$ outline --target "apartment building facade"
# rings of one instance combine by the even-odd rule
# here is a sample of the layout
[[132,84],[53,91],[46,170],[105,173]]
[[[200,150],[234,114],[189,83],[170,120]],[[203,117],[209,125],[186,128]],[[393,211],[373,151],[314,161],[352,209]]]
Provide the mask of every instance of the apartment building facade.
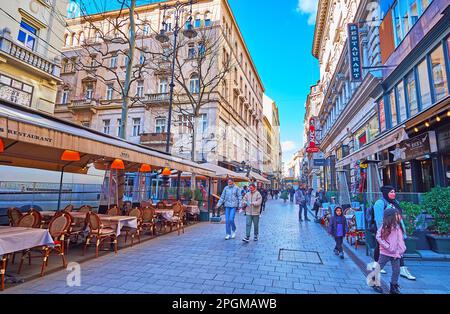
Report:
[[60,75],[60,51],[63,45],[64,23],[63,18],[68,2],[64,0],[18,0],[16,1],[3,1],[0,10],[0,14],[2,21],[2,26],[0,30],[0,99],[13,102],[20,105],[53,114],[57,91],[57,85],[61,82]]
[[[197,95],[200,88],[201,78],[187,62],[182,71],[189,93],[184,93],[176,81],[170,140],[171,153],[186,158],[192,158],[192,128],[196,128],[196,142],[195,161],[205,161],[231,168],[240,166],[244,162],[257,170],[263,171],[263,99],[264,87],[227,0],[200,0],[192,6],[192,27],[199,32],[208,33],[209,40],[218,42],[212,73],[220,73],[223,62],[227,60],[230,67],[220,84],[210,91],[210,101],[199,108],[194,126],[191,121],[192,107],[187,98]],[[122,124],[120,82],[125,80],[127,45],[118,39],[105,42],[105,36],[123,37],[108,21],[123,13],[126,21],[127,10],[95,14],[67,20],[68,25],[65,35],[64,55],[62,61],[62,78],[65,83],[60,86],[55,114],[62,118],[77,122],[111,135],[119,135]],[[163,26],[172,40],[173,27],[176,23],[173,11],[162,9],[158,3],[136,7],[137,41],[138,48],[133,63],[137,68],[153,61],[153,56],[159,52],[166,68],[148,66],[130,88],[134,101],[129,109],[126,123],[127,139],[160,150],[164,150],[167,136],[168,122],[170,71],[171,56],[165,54],[167,48],[156,41],[155,36]],[[202,43],[199,39],[186,40],[180,32],[181,40],[185,40],[185,45],[177,50],[178,58],[188,60],[203,52]],[[110,50],[117,53],[104,56],[97,51],[103,51],[109,43]],[[183,26],[189,17],[189,7],[180,20]],[[172,0],[162,4],[174,4]],[[101,73],[106,66],[110,69]],[[89,67],[90,62],[97,66]]]

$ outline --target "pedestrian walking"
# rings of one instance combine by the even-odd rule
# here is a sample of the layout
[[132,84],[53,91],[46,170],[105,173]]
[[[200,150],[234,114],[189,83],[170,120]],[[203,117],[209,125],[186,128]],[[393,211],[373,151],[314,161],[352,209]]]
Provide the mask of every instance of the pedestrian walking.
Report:
[[248,191],[248,187],[247,186],[243,186],[243,188],[241,192],[241,196],[243,197]]
[[299,221],[302,221],[302,211],[303,209],[305,221],[310,221],[307,216],[307,209],[308,211],[306,204],[307,201],[306,196],[306,192],[301,188],[299,188],[295,193],[295,201],[296,203],[299,207]]
[[294,196],[296,192],[294,188],[292,187],[290,187],[288,191],[289,193],[290,198],[290,202],[293,203],[294,201]]
[[[401,217],[403,211],[399,203],[396,199],[396,192],[394,187],[389,185],[381,187],[382,197],[375,203],[373,207],[374,213],[374,217],[376,225],[375,228],[379,229],[383,221],[383,217],[384,211],[391,208],[396,209],[399,213]],[[416,280],[416,278],[411,274],[406,266],[403,258],[401,258],[400,263],[400,276],[410,280]],[[374,261],[378,262],[380,251],[378,243],[376,241],[376,246],[374,252]],[[402,218],[400,224],[403,228],[405,230]],[[385,274],[386,273],[382,268],[382,273]]]
[[236,226],[234,221],[236,212],[237,209],[241,207],[241,192],[239,188],[234,183],[233,179],[229,179],[228,184],[224,189],[222,193],[219,201],[216,208],[220,208],[223,204],[225,208],[226,230],[226,235],[225,240],[234,239],[236,235]]
[[334,215],[331,219],[329,225],[329,232],[334,238],[336,244],[334,250],[335,255],[339,255],[341,259],[344,259],[343,244],[343,240],[345,236],[348,231],[348,227],[345,216],[343,215],[343,211],[340,206],[336,206],[334,211]]
[[268,194],[267,190],[265,189],[262,183],[260,183],[258,188],[258,192],[261,194],[262,198],[261,211],[264,211],[265,209],[265,205],[267,200]]
[[255,184],[251,184],[249,188],[251,190],[244,197],[242,201],[245,210],[246,216],[246,236],[242,240],[247,243],[250,241],[250,236],[252,224],[254,228],[254,241],[258,241],[259,231],[259,221],[261,213],[261,207],[263,199],[261,194],[257,190]]
[[403,232],[401,226],[401,216],[398,210],[394,208],[389,208],[384,211],[384,214],[382,226],[378,229],[376,237],[377,241],[379,244],[380,249],[379,264],[382,269],[390,261],[392,268],[392,273],[390,285],[390,294],[400,294],[398,281],[400,274],[400,261],[406,249]]

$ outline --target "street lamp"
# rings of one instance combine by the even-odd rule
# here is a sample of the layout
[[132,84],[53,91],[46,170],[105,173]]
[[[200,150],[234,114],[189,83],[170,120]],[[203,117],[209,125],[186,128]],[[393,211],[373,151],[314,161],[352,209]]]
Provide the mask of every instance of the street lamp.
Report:
[[[175,27],[173,30],[174,37],[173,50],[172,62],[171,69],[171,78],[169,100],[169,106],[168,125],[167,129],[166,152],[169,153],[170,149],[171,122],[172,118],[173,97],[174,87],[175,65],[177,49],[177,38],[180,30],[184,28],[183,33],[184,37],[191,39],[197,37],[197,32],[193,29],[192,22],[192,6],[197,0],[190,0],[186,2],[178,1],[172,6],[167,5],[161,6],[164,10],[164,16],[162,26],[163,26],[159,34],[155,37],[159,42],[163,44],[169,42],[170,39],[166,32],[165,12],[169,9],[174,9],[175,19]],[[180,18],[184,11],[183,9],[188,6],[190,6],[190,15],[186,22],[180,25]],[[185,24],[188,26],[184,29]]]

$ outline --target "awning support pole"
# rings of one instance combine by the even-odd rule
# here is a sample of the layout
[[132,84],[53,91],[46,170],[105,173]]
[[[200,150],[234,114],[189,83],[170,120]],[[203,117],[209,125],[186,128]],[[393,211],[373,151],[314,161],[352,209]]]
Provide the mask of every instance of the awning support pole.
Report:
[[178,202],[180,199],[180,192],[181,176],[181,171],[179,171],[177,177],[177,187],[176,198]]
[[209,216],[211,209],[211,190],[212,182],[212,178],[209,178],[208,193],[207,200],[208,216],[208,221],[210,216]]
[[60,211],[61,199],[62,190],[63,180],[64,170],[66,166],[65,164],[62,168],[61,173],[60,179],[59,190],[58,200],[57,207],[56,211]]

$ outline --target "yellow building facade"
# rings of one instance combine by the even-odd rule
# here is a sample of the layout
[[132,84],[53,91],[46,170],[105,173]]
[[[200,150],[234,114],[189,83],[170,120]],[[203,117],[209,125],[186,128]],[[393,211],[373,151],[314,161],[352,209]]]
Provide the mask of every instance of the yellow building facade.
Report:
[[68,0],[17,0],[15,1],[2,1],[0,12],[1,19],[0,26],[0,99],[4,100],[49,113],[53,115],[57,91],[57,86],[60,82],[60,64],[65,26],[64,16],[66,15]]

